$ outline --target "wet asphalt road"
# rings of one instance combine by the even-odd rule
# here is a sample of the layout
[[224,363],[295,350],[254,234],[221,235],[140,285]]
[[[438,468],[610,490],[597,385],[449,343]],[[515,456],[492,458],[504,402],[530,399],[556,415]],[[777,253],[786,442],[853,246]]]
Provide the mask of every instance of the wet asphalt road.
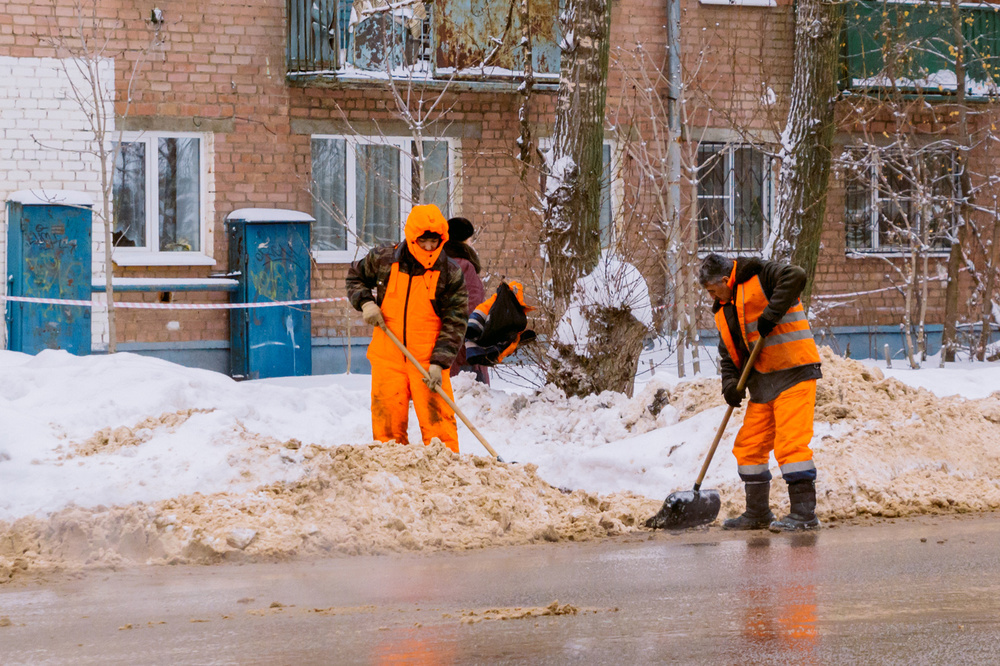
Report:
[[[546,664],[1000,664],[1000,514],[903,520],[839,527],[808,535],[730,534],[715,528],[698,532],[645,534],[587,544],[554,544],[463,553],[342,558],[308,562],[200,567],[155,567],[0,586],[0,617],[11,621],[0,629],[0,664],[468,664],[499,663]],[[492,620],[490,610],[546,607],[556,601],[578,608],[577,614]]]

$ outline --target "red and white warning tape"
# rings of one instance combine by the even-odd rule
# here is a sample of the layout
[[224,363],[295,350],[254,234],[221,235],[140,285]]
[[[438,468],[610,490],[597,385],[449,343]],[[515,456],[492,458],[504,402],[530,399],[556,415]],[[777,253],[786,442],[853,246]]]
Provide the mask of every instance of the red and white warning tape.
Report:
[[[346,297],[325,298],[271,302],[241,303],[159,303],[137,302],[114,302],[114,308],[133,309],[232,309],[303,305],[310,304],[346,301]],[[0,300],[41,304],[79,306],[85,307],[104,306],[106,303],[85,300],[61,299],[0,295]]]

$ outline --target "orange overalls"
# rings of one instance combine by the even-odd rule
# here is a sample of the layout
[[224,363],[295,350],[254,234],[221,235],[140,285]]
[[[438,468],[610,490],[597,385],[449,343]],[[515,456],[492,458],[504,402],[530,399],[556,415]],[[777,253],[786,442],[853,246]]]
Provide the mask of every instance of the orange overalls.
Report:
[[[767,403],[748,402],[742,426],[735,440],[733,451],[738,463],[740,477],[746,482],[770,480],[769,455],[772,449],[785,481],[794,481],[799,476],[815,478],[815,466],[811,449],[816,391],[816,379],[800,382],[782,392],[773,400]],[[765,374],[821,362],[800,300],[795,302],[765,340],[765,344],[754,365],[755,372]],[[769,303],[758,275],[741,284],[730,284],[743,338],[748,350],[758,341],[757,320]],[[733,362],[741,369],[742,363],[721,307],[715,314],[717,327]],[[735,283],[735,266],[730,281]]]
[[[441,396],[427,387],[420,372],[380,328],[375,328],[367,353],[372,369],[372,418],[374,439],[384,442],[392,440],[408,445],[407,426],[411,398],[418,418],[424,444],[436,436],[454,452],[459,451],[455,414]],[[392,266],[381,308],[387,326],[427,370],[441,327],[441,320],[432,307],[440,272],[429,270],[417,277],[401,272],[397,261]],[[453,400],[449,372],[442,374],[442,389]],[[423,227],[418,227],[415,235],[408,220],[406,237],[419,235]],[[428,263],[433,264],[440,247]],[[446,222],[443,235],[447,239]]]

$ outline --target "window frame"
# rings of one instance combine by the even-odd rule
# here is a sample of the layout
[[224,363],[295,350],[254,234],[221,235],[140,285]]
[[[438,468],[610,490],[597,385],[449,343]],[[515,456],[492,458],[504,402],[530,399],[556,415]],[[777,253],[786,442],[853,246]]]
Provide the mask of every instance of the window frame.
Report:
[[[853,146],[845,149],[868,152],[864,179],[852,177],[849,173],[845,176],[844,193],[844,239],[846,256],[855,258],[876,257],[900,257],[913,253],[913,246],[883,244],[881,237],[881,220],[885,204],[894,204],[894,198],[888,195],[883,196],[881,179],[876,165],[882,165],[892,156],[886,147],[872,146]],[[866,237],[871,245],[867,248],[848,247],[848,207],[851,203],[850,180],[864,183],[867,205]],[[937,257],[947,256],[950,252],[950,241],[946,247],[933,248],[922,253],[927,256]],[[961,173],[953,172],[954,183],[958,196],[955,201],[962,199]],[[956,162],[957,149],[937,151],[949,154],[953,164]],[[879,160],[873,159],[872,153],[884,150],[888,151]],[[904,197],[898,197],[912,203],[913,197],[912,193]],[[958,204],[952,210],[953,218],[958,216]],[[917,223],[923,225],[923,219],[918,216]],[[952,225],[957,224],[957,219],[952,219]],[[925,157],[932,157],[933,153],[929,152]]]
[[[312,256],[317,263],[324,264],[350,263],[365,255],[370,249],[357,240],[357,208],[356,191],[357,147],[364,145],[379,145],[396,147],[400,154],[399,165],[399,237],[401,241],[406,219],[414,204],[412,186],[412,144],[417,140],[411,135],[387,135],[383,136],[327,133],[310,134],[310,194],[315,183],[312,177],[312,142],[316,140],[341,140],[345,142],[345,195],[347,226],[345,250],[319,250],[311,247]],[[461,161],[461,142],[459,138],[427,136],[420,138],[425,142],[446,142],[448,152],[448,199],[450,208],[454,209],[457,203],[457,184]],[[317,200],[311,193],[313,204],[313,216],[318,220],[316,213]]]
[[[706,146],[719,146],[718,152],[725,152],[723,167],[725,172],[724,193],[722,197],[704,197],[701,192],[701,175],[696,176],[695,197],[698,250],[700,254],[717,253],[725,255],[739,255],[755,256],[761,254],[768,241],[776,205],[778,168],[780,163],[778,159],[754,143],[701,140],[695,146],[695,159],[696,169],[700,171],[698,164],[699,152]],[[736,149],[751,149],[761,154],[766,163],[763,171],[767,173],[767,177],[761,186],[767,190],[766,195],[762,193],[762,199],[765,203],[764,218],[762,223],[760,247],[734,247],[734,228],[736,193],[734,154]],[[710,198],[726,198],[725,209],[728,241],[727,246],[706,245],[702,242],[700,230],[701,220],[700,212],[701,202]]]
[[[145,165],[146,245],[142,247],[114,246],[112,256],[114,263],[120,266],[192,266],[199,265],[212,266],[216,263],[210,252],[212,237],[209,223],[210,199],[209,182],[211,171],[209,167],[211,134],[199,132],[144,131],[123,131],[115,138],[114,143],[142,143],[146,146]],[[169,251],[159,249],[160,230],[159,207],[159,139],[198,139],[199,173],[199,250]],[[115,175],[116,164],[112,164],[112,179]],[[112,191],[112,212],[116,209]],[[115,147],[115,156],[119,155],[119,149]]]

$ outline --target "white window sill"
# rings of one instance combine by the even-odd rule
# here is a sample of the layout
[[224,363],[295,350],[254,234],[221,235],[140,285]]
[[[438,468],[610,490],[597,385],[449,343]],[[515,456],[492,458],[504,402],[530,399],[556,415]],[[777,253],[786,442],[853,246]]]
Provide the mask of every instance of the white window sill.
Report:
[[698,256],[703,258],[709,254],[716,254],[728,258],[734,258],[738,256],[749,257],[762,258],[762,250],[758,248],[754,249],[750,248],[733,249],[719,248],[714,248],[708,247],[706,248],[698,247]]
[[[908,250],[871,250],[867,251],[847,250],[845,254],[848,259],[857,259],[880,258],[888,259],[909,258],[913,253]],[[931,250],[923,253],[919,256],[926,256],[930,258],[948,258],[950,254],[950,250]]]
[[351,263],[367,255],[367,251],[363,250],[351,251],[323,251],[311,250],[313,258],[317,264],[344,264]]
[[776,0],[699,0],[700,4],[711,5],[751,6],[756,7],[772,7],[776,6]]
[[204,254],[195,252],[147,252],[143,251],[129,252],[118,250],[113,253],[113,261],[116,265],[125,267],[130,266],[216,266],[216,260]]

